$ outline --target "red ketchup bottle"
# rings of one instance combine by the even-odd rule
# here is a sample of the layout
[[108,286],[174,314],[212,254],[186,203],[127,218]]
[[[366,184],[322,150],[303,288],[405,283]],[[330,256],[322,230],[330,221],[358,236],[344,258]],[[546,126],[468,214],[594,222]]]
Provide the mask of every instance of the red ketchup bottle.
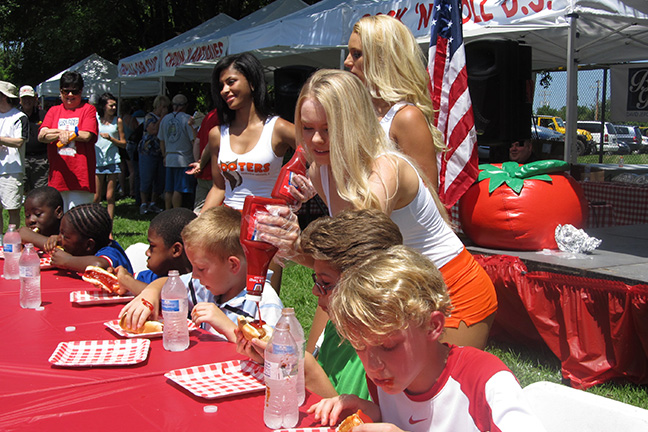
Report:
[[258,213],[268,213],[265,205],[285,205],[285,201],[281,200],[250,195],[245,198],[242,214],[240,241],[246,257],[247,263],[247,270],[246,297],[251,300],[259,302],[261,298],[269,264],[277,251],[277,248],[269,243],[257,240],[257,231],[255,227],[256,218]]
[[304,150],[302,146],[298,146],[296,149],[294,154],[290,161],[283,166],[280,172],[271,194],[272,198],[281,199],[289,206],[295,206],[299,203],[294,198],[290,192],[289,188],[292,184],[294,187],[293,176],[297,174],[306,175],[306,158]]

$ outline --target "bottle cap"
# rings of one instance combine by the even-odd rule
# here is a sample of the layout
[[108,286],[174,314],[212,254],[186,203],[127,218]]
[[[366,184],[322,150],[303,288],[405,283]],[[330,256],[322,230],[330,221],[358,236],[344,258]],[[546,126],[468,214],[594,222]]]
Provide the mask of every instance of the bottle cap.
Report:
[[203,411],[206,413],[216,413],[218,410],[218,406],[214,405],[207,405],[203,407]]

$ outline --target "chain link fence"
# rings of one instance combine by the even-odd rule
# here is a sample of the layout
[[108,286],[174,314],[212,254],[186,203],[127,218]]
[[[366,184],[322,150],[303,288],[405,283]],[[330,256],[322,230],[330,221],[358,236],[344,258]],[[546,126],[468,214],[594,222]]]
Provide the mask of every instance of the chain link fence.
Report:
[[[622,122],[618,123],[610,121],[610,104],[611,100],[609,71],[604,69],[578,71],[578,119],[579,125],[578,138],[579,163],[638,164],[648,164],[648,138],[641,134],[648,134],[648,124]],[[536,124],[554,129],[566,119],[567,72],[537,73],[533,110]],[[601,133],[603,120],[605,124],[605,132]],[[601,149],[601,139],[604,143]],[[606,124],[611,123],[612,127]]]

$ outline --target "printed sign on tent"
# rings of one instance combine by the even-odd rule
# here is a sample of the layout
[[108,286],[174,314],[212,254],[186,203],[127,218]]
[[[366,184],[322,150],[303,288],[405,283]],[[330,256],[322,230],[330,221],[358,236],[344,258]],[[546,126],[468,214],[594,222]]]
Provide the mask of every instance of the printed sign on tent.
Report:
[[648,120],[648,64],[644,63],[639,63],[610,67],[611,85],[611,121],[616,122],[623,122],[627,121],[644,122]]

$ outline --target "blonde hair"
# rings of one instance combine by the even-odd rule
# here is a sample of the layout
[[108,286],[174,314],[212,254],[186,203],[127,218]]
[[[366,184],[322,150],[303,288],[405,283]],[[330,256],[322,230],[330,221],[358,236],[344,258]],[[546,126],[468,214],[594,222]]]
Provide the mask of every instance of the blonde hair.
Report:
[[156,96],[153,102],[153,108],[154,110],[160,107],[164,106],[168,106],[171,104],[171,100],[165,95],[159,95],[157,96]]
[[329,133],[330,168],[337,186],[338,194],[356,209],[367,208],[380,208],[379,200],[370,190],[369,178],[372,173],[375,159],[382,154],[395,150],[379,124],[369,95],[361,81],[350,72],[324,69],[314,73],[304,85],[297,102],[295,119],[297,140],[302,143],[301,107],[306,99],[314,99],[322,105],[326,113]]
[[450,299],[442,275],[431,260],[415,250],[405,246],[398,245],[382,251],[376,251],[373,257],[343,273],[329,302],[328,312],[339,334],[357,348],[378,344],[383,337],[399,330],[407,329],[410,325],[417,327],[427,327],[432,312],[439,311],[448,316],[451,309]]
[[[295,124],[297,142],[303,142],[301,115],[302,106],[308,98],[320,103],[326,113],[329,137],[330,167],[340,197],[351,204],[354,209],[376,208],[382,210],[379,199],[371,190],[370,178],[377,158],[388,153],[397,153],[399,157],[408,160],[415,168],[416,164],[407,156],[397,151],[392,142],[385,134],[378,121],[369,93],[359,78],[347,71],[323,69],[314,73],[303,86],[296,107]],[[439,212],[447,223],[447,213],[434,190],[428,188],[434,199]],[[395,156],[389,159],[397,173],[398,167]],[[305,146],[306,152],[312,160],[309,147]],[[426,179],[423,173],[416,168],[420,177]]]
[[441,134],[434,125],[435,115],[428,87],[430,79],[426,69],[424,55],[412,33],[402,22],[388,15],[364,16],[354,24],[353,30],[360,38],[362,47],[363,65],[363,72],[368,90],[373,98],[380,99],[392,105],[398,102],[405,101],[411,103],[422,111],[434,140],[435,149],[444,150],[445,146]]
[[223,259],[233,256],[242,257],[244,254],[240,241],[241,213],[236,210],[226,206],[220,206],[206,210],[200,214],[200,216],[188,223],[182,231],[182,237],[185,247],[200,249],[210,255]]

